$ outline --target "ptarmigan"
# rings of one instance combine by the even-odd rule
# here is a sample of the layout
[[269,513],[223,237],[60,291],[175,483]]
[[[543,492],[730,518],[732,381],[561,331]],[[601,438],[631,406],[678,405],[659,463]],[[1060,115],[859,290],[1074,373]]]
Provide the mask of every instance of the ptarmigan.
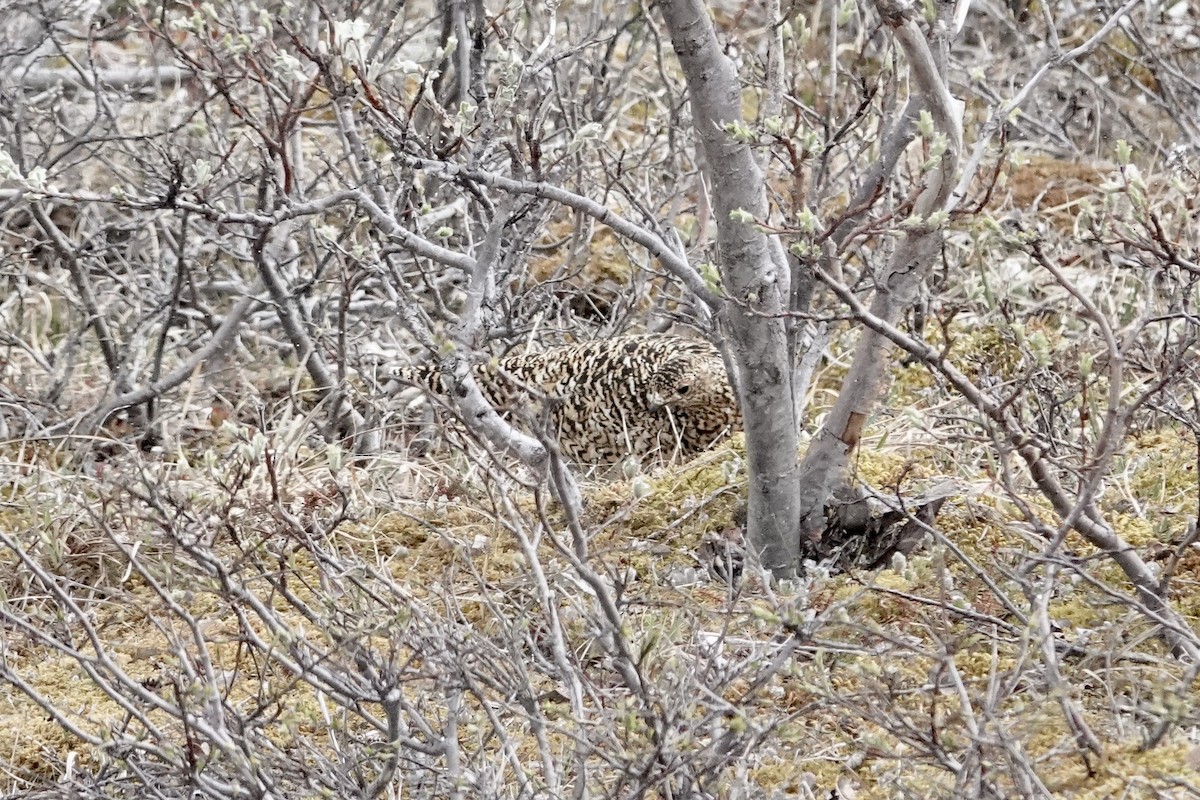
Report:
[[[739,410],[719,352],[709,343],[672,336],[645,334],[550,348],[543,351],[500,358],[472,368],[480,388],[497,409],[511,418],[515,410],[535,408],[544,400],[550,426],[564,455],[577,462],[587,464],[615,463],[628,456],[691,457],[703,451],[740,424]],[[435,365],[398,368],[393,377],[446,394],[443,375]]]

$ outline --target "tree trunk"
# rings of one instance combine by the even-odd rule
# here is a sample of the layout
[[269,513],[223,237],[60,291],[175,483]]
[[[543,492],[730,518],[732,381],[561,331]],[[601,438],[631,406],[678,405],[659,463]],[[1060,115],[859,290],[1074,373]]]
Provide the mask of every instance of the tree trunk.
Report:
[[742,126],[741,85],[735,68],[718,43],[706,5],[700,0],[669,0],[660,6],[688,85],[694,125],[704,149],[718,231],[718,253],[725,295],[720,315],[727,323],[733,356],[738,369],[749,472],[748,538],[766,567],[778,578],[793,576],[797,567],[799,508],[797,473],[798,435],[791,389],[791,373],[783,314],[789,300],[789,273],[782,245],[765,234],[754,220],[765,221],[769,214],[763,175],[747,143],[738,140],[730,129]]
[[[879,13],[906,57],[917,96],[909,102],[890,141],[896,146],[905,145],[914,112],[928,108],[934,131],[946,139],[939,160],[923,173],[924,185],[917,194],[905,233],[885,266],[877,272],[871,314],[891,324],[915,301],[920,284],[940,249],[945,218],[936,216],[949,196],[955,180],[962,143],[961,120],[945,83],[945,50],[953,5],[942,4],[943,24],[935,27],[939,53],[934,54],[917,24],[912,9],[890,0],[875,0]],[[821,430],[808,449],[799,472],[802,499],[799,531],[808,549],[818,544],[825,527],[825,508],[838,484],[843,481],[851,455],[858,446],[867,421],[882,394],[893,358],[891,342],[877,331],[864,328],[844,384]],[[888,147],[886,163],[899,156],[894,147]],[[883,173],[868,180],[868,188],[881,178]]]

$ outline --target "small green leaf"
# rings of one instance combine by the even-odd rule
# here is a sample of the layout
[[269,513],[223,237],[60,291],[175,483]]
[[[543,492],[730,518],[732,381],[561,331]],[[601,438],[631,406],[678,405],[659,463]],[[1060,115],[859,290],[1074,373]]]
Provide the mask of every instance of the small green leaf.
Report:
[[1120,138],[1116,145],[1116,152],[1118,163],[1122,165],[1129,165],[1132,153],[1132,148],[1126,140]]
[[928,138],[932,138],[936,130],[932,116],[928,110],[922,108],[917,124],[918,131],[922,137]]

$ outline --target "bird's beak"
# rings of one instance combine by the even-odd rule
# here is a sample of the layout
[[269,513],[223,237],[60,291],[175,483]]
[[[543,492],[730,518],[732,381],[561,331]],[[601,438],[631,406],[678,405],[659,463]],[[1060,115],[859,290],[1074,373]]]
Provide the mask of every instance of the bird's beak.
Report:
[[647,393],[647,401],[650,411],[658,411],[666,405],[665,400],[662,396],[653,392]]

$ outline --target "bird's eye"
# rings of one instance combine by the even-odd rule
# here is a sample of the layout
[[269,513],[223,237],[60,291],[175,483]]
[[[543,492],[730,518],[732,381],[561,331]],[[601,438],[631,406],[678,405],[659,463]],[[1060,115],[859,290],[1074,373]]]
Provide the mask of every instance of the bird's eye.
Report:
[[690,390],[690,386],[686,384],[677,387],[677,393],[681,396],[688,394],[689,390]]

